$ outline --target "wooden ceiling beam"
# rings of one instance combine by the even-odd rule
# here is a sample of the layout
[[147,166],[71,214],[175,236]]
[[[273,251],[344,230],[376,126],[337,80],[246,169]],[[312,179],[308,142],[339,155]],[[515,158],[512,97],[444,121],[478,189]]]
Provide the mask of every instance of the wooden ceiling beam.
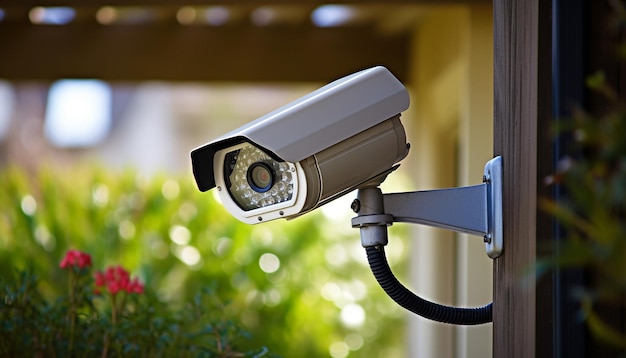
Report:
[[402,80],[407,78],[409,34],[382,35],[370,27],[355,27],[322,29],[311,26],[291,27],[266,27],[240,26],[226,27],[182,26],[175,24],[163,24],[147,26],[103,26],[95,24],[72,24],[63,26],[4,23],[0,28],[0,78],[11,80],[53,80],[61,78],[99,78],[112,81],[138,81],[149,80],[184,81],[301,82],[326,82],[363,68],[380,64],[385,65]]
[[[19,7],[30,6],[70,6],[74,7],[91,6],[167,6],[178,5],[180,2],[169,0],[3,0],[1,7],[11,7],[15,6]],[[185,0],[180,6],[203,6],[214,5],[227,6],[250,5],[258,6],[271,5],[311,5],[336,4],[336,1],[324,0],[266,0],[262,1],[254,0],[233,0],[227,1],[221,0]],[[475,4],[491,4],[493,0],[342,0],[340,4],[350,4],[359,5],[363,4],[410,5],[432,5]]]

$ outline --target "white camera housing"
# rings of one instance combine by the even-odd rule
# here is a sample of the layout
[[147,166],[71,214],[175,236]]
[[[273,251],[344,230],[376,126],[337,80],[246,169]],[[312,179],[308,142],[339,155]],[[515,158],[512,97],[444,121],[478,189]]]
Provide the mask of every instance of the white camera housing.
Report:
[[257,223],[280,218],[290,218],[303,214],[356,188],[379,185],[407,154],[409,146],[399,116],[409,105],[409,96],[401,82],[381,65],[339,79],[190,152],[195,179],[201,192],[217,188],[222,204],[238,219],[247,223]]

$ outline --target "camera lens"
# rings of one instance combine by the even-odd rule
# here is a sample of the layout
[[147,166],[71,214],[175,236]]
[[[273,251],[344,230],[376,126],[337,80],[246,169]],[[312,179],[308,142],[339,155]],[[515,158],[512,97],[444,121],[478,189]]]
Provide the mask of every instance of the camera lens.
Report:
[[223,162],[223,168],[224,184],[230,196],[242,210],[247,211],[258,209],[263,207],[282,203],[294,199],[294,186],[296,179],[288,163],[275,160],[262,150],[248,143],[241,143],[236,149],[227,151],[224,155]]
[[247,172],[247,179],[250,186],[254,191],[258,192],[263,193],[267,191],[272,187],[274,180],[274,176],[273,171],[269,164],[262,162],[257,162],[252,164],[249,168]]

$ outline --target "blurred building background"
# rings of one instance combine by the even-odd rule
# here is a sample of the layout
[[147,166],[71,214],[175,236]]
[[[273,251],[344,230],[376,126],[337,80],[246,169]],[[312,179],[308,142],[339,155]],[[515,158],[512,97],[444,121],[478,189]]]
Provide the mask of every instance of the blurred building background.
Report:
[[[384,187],[385,191],[419,190],[481,183],[483,164],[492,157],[493,67],[491,2],[483,0],[345,1],[339,5],[321,1],[233,1],[224,3],[207,0],[188,0],[185,7],[166,0],[103,1],[49,0],[34,1],[6,0],[0,8],[0,165],[15,165],[35,171],[40,166],[68,166],[82,161],[95,162],[114,167],[134,166],[145,172],[164,171],[190,172],[189,150],[342,76],[375,65],[386,65],[410,90],[412,106],[402,117],[413,149],[396,175],[408,179],[407,187]],[[408,247],[413,281],[406,284],[418,294],[446,305],[479,306],[492,300],[492,264],[485,254],[482,239],[431,228],[415,227]],[[491,355],[491,324],[477,327],[447,326],[411,316],[406,341],[406,357],[485,357]]]

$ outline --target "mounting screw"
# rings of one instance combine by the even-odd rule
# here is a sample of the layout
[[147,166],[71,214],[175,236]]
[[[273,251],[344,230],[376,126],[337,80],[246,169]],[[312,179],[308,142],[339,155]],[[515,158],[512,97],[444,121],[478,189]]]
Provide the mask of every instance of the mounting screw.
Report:
[[490,181],[490,177],[486,175],[483,175],[482,182],[485,183],[489,183]]
[[488,235],[484,235],[483,241],[487,244],[491,244],[492,241],[491,234],[486,234]]
[[351,204],[351,209],[354,211],[352,212],[358,213],[360,210],[360,201],[358,199],[354,199],[352,203]]

